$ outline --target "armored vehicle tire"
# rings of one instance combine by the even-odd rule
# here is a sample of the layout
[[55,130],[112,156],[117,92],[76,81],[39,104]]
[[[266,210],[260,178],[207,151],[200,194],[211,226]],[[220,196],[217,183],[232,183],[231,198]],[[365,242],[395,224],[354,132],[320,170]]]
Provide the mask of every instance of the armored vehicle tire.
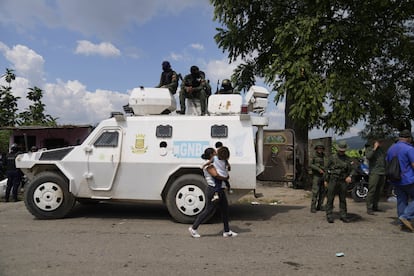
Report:
[[[166,205],[170,214],[176,222],[185,223],[192,223],[200,212],[204,209],[206,198],[205,192],[206,184],[204,179],[201,175],[193,174],[188,175],[184,175],[176,179],[172,184],[168,191],[166,198]],[[214,215],[212,211],[211,217]]]
[[57,219],[65,217],[71,210],[75,203],[75,197],[70,193],[68,184],[63,177],[56,173],[52,172],[43,172],[33,179],[25,190],[25,194],[24,199],[26,207],[30,212],[31,214],[40,219]]

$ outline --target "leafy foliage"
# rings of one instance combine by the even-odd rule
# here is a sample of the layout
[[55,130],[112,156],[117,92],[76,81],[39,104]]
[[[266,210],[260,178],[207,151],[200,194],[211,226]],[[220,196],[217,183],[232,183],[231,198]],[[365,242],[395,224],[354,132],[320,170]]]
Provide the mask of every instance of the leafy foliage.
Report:
[[45,115],[44,112],[45,105],[43,104],[41,100],[43,96],[43,91],[39,88],[35,86],[35,87],[29,89],[28,93],[27,98],[34,103],[28,107],[27,110],[19,114],[18,125],[37,125],[56,126],[56,119],[49,115]]
[[57,118],[53,118],[53,117],[44,113],[45,106],[42,102],[43,92],[40,88],[36,87],[30,88],[26,98],[34,103],[28,107],[27,110],[17,115],[18,106],[16,101],[21,97],[15,97],[12,93],[11,83],[16,77],[14,73],[14,70],[6,68],[6,73],[1,76],[3,77],[8,84],[8,86],[0,86],[0,126],[2,127],[6,126],[25,125],[32,125],[55,126]]
[[15,97],[12,93],[11,87],[11,83],[16,77],[14,73],[14,70],[10,69],[6,69],[6,73],[1,76],[8,84],[8,86],[0,86],[0,126],[14,126],[16,122],[16,113],[18,109],[17,106],[17,101],[20,97]]
[[332,1],[324,0],[318,1],[300,0],[294,1],[276,0],[210,0],[215,9],[215,19],[221,23],[223,27],[218,28],[215,38],[220,48],[227,52],[230,60],[241,58],[247,63],[238,67],[250,70],[238,70],[251,74],[250,78],[244,76],[242,83],[249,87],[252,76],[260,76],[277,91],[276,102],[286,98],[287,115],[297,128],[306,129],[321,127],[325,130],[332,129],[338,134],[342,134],[359,121],[366,120],[369,130],[385,129],[385,133],[392,133],[395,129],[410,128],[410,122],[414,117],[414,100],[411,96],[411,90],[414,86],[414,41],[413,36],[414,2],[406,0],[388,1],[381,0],[367,1]]
[[255,84],[255,77],[254,79],[255,73],[255,69],[254,65],[250,62],[246,63],[248,64],[241,64],[236,68],[234,73],[232,76],[232,81],[235,85],[235,89],[238,91],[248,90],[251,86]]

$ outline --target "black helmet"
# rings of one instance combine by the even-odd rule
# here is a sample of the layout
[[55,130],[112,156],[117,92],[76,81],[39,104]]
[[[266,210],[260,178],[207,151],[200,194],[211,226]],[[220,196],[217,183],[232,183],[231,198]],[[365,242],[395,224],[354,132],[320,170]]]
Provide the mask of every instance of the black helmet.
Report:
[[221,88],[228,89],[232,89],[232,85],[230,80],[228,79],[224,79],[222,82],[221,86],[223,87]]

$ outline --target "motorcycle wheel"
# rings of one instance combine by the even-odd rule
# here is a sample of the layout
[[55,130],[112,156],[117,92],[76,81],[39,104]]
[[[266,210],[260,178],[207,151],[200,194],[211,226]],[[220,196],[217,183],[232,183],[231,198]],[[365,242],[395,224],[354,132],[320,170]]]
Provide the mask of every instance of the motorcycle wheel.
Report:
[[363,183],[361,188],[361,184],[358,184],[354,186],[351,192],[352,197],[355,202],[363,202],[367,196],[368,192],[368,185],[367,183]]

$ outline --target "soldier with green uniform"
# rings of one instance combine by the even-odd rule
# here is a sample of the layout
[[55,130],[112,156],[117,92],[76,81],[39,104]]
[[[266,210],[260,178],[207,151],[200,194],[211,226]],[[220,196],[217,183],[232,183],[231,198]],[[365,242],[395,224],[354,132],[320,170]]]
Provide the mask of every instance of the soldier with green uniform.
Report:
[[327,193],[326,216],[329,223],[334,223],[333,214],[333,204],[336,193],[339,197],[340,219],[346,223],[350,221],[347,215],[347,206],[346,199],[347,189],[347,185],[352,182],[352,174],[354,171],[351,158],[346,155],[345,152],[347,148],[346,142],[338,142],[337,154],[332,155],[329,159],[327,167],[327,174],[325,180],[325,185],[327,185]]
[[325,191],[324,182],[325,168],[327,164],[327,159],[324,152],[325,148],[323,144],[319,144],[315,146],[315,152],[311,159],[310,166],[312,173],[312,191],[311,212],[313,213],[324,208],[323,203],[326,194]]
[[367,210],[368,215],[374,215],[374,211],[380,211],[378,205],[385,182],[385,160],[386,154],[385,150],[381,146],[381,141],[375,140],[372,147],[369,143],[366,147],[366,157],[369,163],[369,180],[368,193],[366,198]]
[[178,87],[178,77],[177,73],[173,70],[172,69],[170,63],[167,61],[163,61],[162,66],[162,68],[163,72],[162,72],[160,77],[160,81],[157,87],[158,88],[168,88],[171,94],[175,94]]
[[228,79],[224,79],[221,84],[221,88],[218,92],[217,90],[217,94],[233,94],[233,88],[230,80]]
[[207,89],[208,87],[206,79],[205,81],[205,76],[203,72],[199,70],[198,66],[191,66],[190,70],[190,74],[185,76],[182,82],[181,89],[179,94],[180,104],[180,114],[185,114],[186,107],[185,104],[185,98],[198,98],[200,101],[201,115],[206,115],[207,95]]

